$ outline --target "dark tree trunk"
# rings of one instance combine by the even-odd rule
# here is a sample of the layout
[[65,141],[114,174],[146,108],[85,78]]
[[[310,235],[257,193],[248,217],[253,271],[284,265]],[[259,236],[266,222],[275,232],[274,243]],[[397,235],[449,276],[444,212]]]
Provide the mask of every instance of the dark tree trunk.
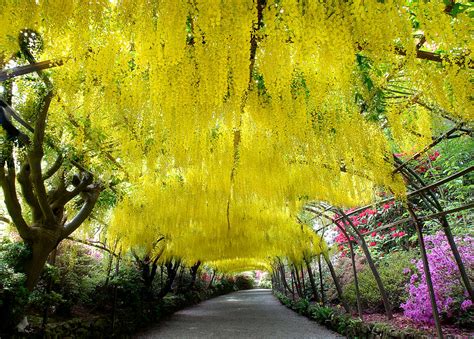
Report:
[[368,264],[372,272],[377,284],[384,306],[387,319],[392,319],[393,317],[391,306],[385,289],[382,281],[374,263],[371,256],[364,238],[363,236],[343,211],[339,211],[340,213],[349,224],[354,232],[356,233],[360,241],[360,245],[365,255]]
[[317,291],[316,283],[315,282],[313,272],[311,266],[311,262],[307,259],[306,258],[304,259],[307,269],[309,278],[311,289],[312,290],[315,301],[318,302],[320,301]]
[[172,285],[176,277],[178,270],[180,266],[180,261],[175,261],[174,263],[170,261],[165,264],[167,271],[167,278],[165,283],[163,287],[158,294],[157,299],[160,300],[162,299],[171,291]]
[[57,246],[61,239],[61,234],[56,230],[52,230],[44,228],[37,228],[35,238],[30,242],[31,252],[31,257],[27,260],[25,265],[26,281],[26,286],[29,291],[32,291],[36,285],[40,277],[44,267],[50,254]]
[[284,267],[283,263],[279,263],[280,273],[281,279],[283,284],[285,288],[285,295],[287,294],[286,290],[287,291],[292,294],[293,300],[294,298],[294,289],[290,287],[286,279],[286,276]]
[[199,267],[200,267],[201,263],[202,262],[198,261],[190,268],[191,278],[190,289],[193,289],[195,285],[196,280]]
[[318,268],[319,274],[320,286],[321,300],[324,306],[325,302],[325,298],[324,287],[322,271],[321,260],[321,255],[319,255],[318,258]]
[[358,313],[359,317],[363,320],[363,315],[360,297],[360,291],[359,287],[357,271],[355,261],[355,254],[353,246],[352,241],[343,226],[339,225],[336,221],[335,225],[339,228],[346,238],[347,241],[349,246],[351,258],[351,263],[353,272],[355,289],[357,308]]
[[338,278],[336,274],[333,266],[329,258],[325,256],[324,257],[329,269],[337,291],[339,299],[340,299],[343,306],[347,313],[351,313],[349,307],[347,303],[343,297],[343,294],[341,286]]
[[298,295],[300,298],[304,298],[304,296],[303,292],[301,288],[301,282],[299,277],[299,273],[296,265],[293,265],[292,275],[293,275],[296,286],[296,290]]
[[301,275],[302,288],[303,294],[306,290],[305,281],[304,271],[304,268],[302,264],[300,265]]

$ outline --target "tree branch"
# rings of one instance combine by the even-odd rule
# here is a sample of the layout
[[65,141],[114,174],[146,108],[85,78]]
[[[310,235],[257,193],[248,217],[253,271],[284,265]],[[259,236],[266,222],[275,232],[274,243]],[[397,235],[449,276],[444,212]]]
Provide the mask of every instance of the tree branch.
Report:
[[103,188],[98,185],[89,185],[91,186],[88,192],[83,192],[82,194],[85,201],[81,209],[71,221],[64,226],[63,237],[64,238],[68,236],[74,232],[90,215],[98,199],[100,192]]
[[48,179],[54,175],[60,168],[62,164],[64,159],[61,153],[58,153],[58,155],[55,161],[52,165],[46,172],[43,176],[43,181]]
[[61,66],[64,64],[64,60],[60,59],[50,60],[34,63],[28,65],[20,66],[10,69],[0,71],[0,81],[5,81],[19,76],[28,74],[36,72],[55,67]]
[[30,176],[30,166],[27,162],[22,165],[19,173],[18,174],[18,181],[21,187],[22,194],[24,199],[31,209],[33,214],[33,220],[37,221],[41,218],[42,212],[36,196],[35,196]]
[[42,211],[43,215],[46,219],[46,223],[51,225],[55,223],[55,216],[48,202],[46,189],[44,185],[42,173],[41,164],[44,154],[43,146],[46,124],[46,118],[52,98],[52,92],[50,92],[46,95],[43,106],[38,114],[36,121],[32,146],[28,156],[30,166],[32,183],[37,196],[38,202]]
[[[15,185],[15,172],[14,165],[10,166],[9,164],[7,174],[3,163],[0,167],[0,183],[2,187],[4,194],[5,203],[8,212],[11,217],[14,224],[23,240],[28,241],[30,240],[32,235],[32,231],[24,219],[22,215],[22,209],[21,205],[18,200]],[[9,152],[9,156],[12,157],[12,154],[11,148],[10,148]],[[14,161],[11,157],[11,159],[7,161]],[[6,147],[12,147],[9,145]]]
[[61,195],[58,196],[57,200],[52,202],[51,204],[54,209],[54,206],[63,206],[82,192],[91,184],[92,184],[93,179],[91,174],[86,172],[85,172],[81,174],[83,175],[81,182],[80,180],[80,182],[72,191],[64,190]]
[[[442,55],[427,51],[417,50],[416,53],[416,58],[424,60],[432,61],[437,62],[445,62],[463,67],[467,66],[469,68],[474,68],[474,62],[470,59],[469,59],[467,55],[453,56],[449,56],[443,57]],[[399,47],[395,47],[395,53],[404,56],[408,55],[405,49]]]
[[88,246],[97,248],[107,252],[113,256],[117,257],[118,255],[111,250],[112,249],[107,248],[104,244],[100,243],[93,242],[85,240],[77,239],[69,236],[64,239],[83,244]]

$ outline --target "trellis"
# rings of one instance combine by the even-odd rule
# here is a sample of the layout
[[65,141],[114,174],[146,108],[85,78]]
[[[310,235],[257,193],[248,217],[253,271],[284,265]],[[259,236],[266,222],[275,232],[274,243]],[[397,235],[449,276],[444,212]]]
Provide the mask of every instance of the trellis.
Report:
[[[436,139],[430,146],[419,152],[403,163],[396,158],[396,168],[393,173],[400,171],[407,181],[408,185],[416,189],[407,193],[406,209],[411,217],[406,218],[377,227],[374,231],[381,231],[401,224],[408,223],[412,224],[416,231],[417,237],[430,297],[437,335],[442,339],[443,336],[431,278],[423,235],[423,221],[438,219],[447,238],[457,265],[459,269],[464,287],[470,298],[474,300],[472,287],[464,265],[458,251],[446,215],[474,208],[474,202],[470,201],[455,208],[444,210],[437,199],[436,190],[441,186],[455,179],[465,176],[474,170],[474,166],[470,166],[431,184],[426,184],[409,166],[409,162],[418,158],[440,142],[446,139],[457,131],[471,135],[473,131],[460,124]],[[354,245],[359,245],[363,251],[377,283],[385,308],[387,319],[392,319],[392,312],[386,293],[371,256],[364,238],[367,233],[361,233],[353,224],[349,216],[359,213],[375,205],[379,205],[394,201],[396,197],[389,197],[373,204],[364,206],[345,213],[341,209],[322,202],[305,205],[304,210],[315,215],[315,218],[323,218],[331,223],[315,230],[317,233],[335,225],[344,235],[349,246],[350,255],[355,287],[357,310],[359,317],[363,320],[359,286],[355,261]],[[289,291],[294,295],[294,288],[290,289],[285,280],[283,262],[279,259],[274,266],[274,271],[281,274],[274,273],[273,278],[277,289]],[[342,295],[340,284],[330,261],[326,259],[339,297],[347,312],[347,304]],[[417,198],[422,200],[433,213],[425,215],[420,215],[415,212],[413,207]],[[339,224],[343,220],[352,227],[346,229]],[[328,213],[338,214],[336,218]],[[293,272],[292,277],[292,284],[295,284],[293,276]],[[351,236],[356,239],[357,241],[351,240]]]

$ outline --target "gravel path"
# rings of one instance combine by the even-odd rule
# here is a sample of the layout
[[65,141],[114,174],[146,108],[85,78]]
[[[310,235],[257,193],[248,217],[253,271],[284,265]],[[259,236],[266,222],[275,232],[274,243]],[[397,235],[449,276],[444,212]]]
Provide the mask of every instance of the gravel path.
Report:
[[215,298],[175,313],[169,320],[163,321],[149,330],[138,335],[137,338],[342,338],[341,336],[294,312],[284,306],[272,295],[271,290],[255,289],[253,290],[240,291]]

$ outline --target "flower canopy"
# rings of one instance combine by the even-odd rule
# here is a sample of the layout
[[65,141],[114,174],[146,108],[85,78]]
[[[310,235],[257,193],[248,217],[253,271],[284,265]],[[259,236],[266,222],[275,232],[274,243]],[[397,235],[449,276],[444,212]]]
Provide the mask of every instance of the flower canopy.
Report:
[[[166,255],[218,263],[231,269],[230,260],[240,267],[261,266],[269,257],[282,256],[298,258],[304,250],[318,254],[324,247],[311,229],[296,222],[296,216],[306,200],[322,200],[337,206],[350,207],[374,201],[378,189],[384,189],[402,198],[406,189],[401,176],[393,173],[393,152],[415,152],[431,142],[432,130],[444,118],[456,122],[473,120],[470,74],[471,63],[465,52],[472,44],[468,12],[447,13],[445,1],[372,0],[368,1],[241,0],[89,1],[2,1],[0,7],[0,65],[18,50],[18,32],[28,29],[36,33],[41,43],[36,52],[39,60],[53,60],[62,65],[49,70],[56,94],[48,121],[48,132],[51,138],[81,154],[83,163],[106,181],[113,177],[130,184],[130,189],[116,207],[109,230],[110,237],[119,237],[124,247],[143,246],[150,249],[160,236],[166,237]],[[29,88],[25,85],[25,102],[18,104],[27,106]]]

